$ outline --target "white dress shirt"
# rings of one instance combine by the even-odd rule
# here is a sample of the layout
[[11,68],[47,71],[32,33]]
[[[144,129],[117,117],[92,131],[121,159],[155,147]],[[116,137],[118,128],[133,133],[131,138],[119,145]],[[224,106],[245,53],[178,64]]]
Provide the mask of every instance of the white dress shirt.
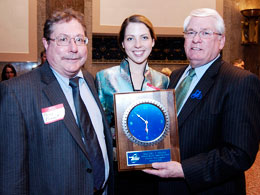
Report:
[[[78,74],[76,76],[80,77],[79,82],[79,88],[81,97],[88,111],[93,125],[100,145],[103,156],[105,167],[105,180],[104,184],[105,184],[108,178],[109,172],[109,163],[107,154],[106,141],[105,143],[104,129],[101,112],[92,93],[89,88],[84,78],[81,69]],[[77,121],[76,112],[74,103],[72,89],[70,85],[69,87],[69,78],[64,77],[52,68],[51,68],[55,76],[63,91],[72,111],[76,121]]]
[[[196,68],[195,67],[195,71],[196,75],[194,76],[189,89],[185,97],[183,102],[182,103],[178,112],[177,114],[178,116],[188,98],[193,90],[196,86],[200,80],[207,70],[211,65],[220,55],[217,56],[217,57],[208,63],[204,65],[200,66]],[[175,88],[175,90],[177,89],[179,85],[186,76],[188,76],[189,72],[190,69],[192,68],[191,65],[189,65],[184,72],[177,84]]]

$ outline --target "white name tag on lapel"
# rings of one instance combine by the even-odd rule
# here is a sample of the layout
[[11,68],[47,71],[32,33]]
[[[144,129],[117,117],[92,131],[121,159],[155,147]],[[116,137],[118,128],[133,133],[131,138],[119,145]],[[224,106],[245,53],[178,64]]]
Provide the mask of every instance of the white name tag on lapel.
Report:
[[52,123],[57,121],[62,120],[64,119],[65,113],[64,105],[62,104],[58,104],[50,107],[43,108],[41,109],[44,122],[46,124]]

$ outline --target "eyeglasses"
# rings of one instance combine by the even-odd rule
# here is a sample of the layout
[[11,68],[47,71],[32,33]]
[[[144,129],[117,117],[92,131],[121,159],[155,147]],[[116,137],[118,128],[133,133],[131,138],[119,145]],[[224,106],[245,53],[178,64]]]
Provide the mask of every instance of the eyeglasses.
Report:
[[76,45],[78,46],[82,46],[87,44],[88,42],[88,38],[86,37],[81,36],[77,36],[72,38],[68,36],[69,35],[62,34],[60,35],[59,35],[54,39],[50,38],[47,40],[50,40],[55,41],[58,46],[68,46],[70,43],[71,39],[73,39]]
[[214,35],[219,35],[219,36],[223,34],[215,32],[214,32],[210,30],[207,30],[198,32],[190,30],[188,31],[182,33],[184,33],[184,37],[188,39],[192,39],[193,38],[198,34],[201,39],[208,39],[212,37]]

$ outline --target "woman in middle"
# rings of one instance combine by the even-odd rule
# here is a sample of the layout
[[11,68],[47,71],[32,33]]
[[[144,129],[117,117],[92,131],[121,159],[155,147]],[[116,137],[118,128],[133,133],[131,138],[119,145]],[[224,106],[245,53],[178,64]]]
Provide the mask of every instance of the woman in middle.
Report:
[[[167,89],[169,82],[169,78],[165,75],[153,69],[148,66],[148,59],[156,40],[156,35],[155,35],[152,23],[144,16],[140,15],[132,15],[123,21],[119,34],[119,45],[124,52],[126,56],[122,61],[119,66],[116,66],[102,70],[96,74],[96,83],[100,100],[107,116],[107,118],[111,128],[113,139],[115,140],[113,100],[113,94],[118,93],[140,91],[150,91],[158,89]],[[126,172],[117,173],[117,166],[115,166],[115,180],[116,184],[115,187],[116,194],[152,194],[156,194],[156,187],[155,183],[156,177],[144,173],[140,171]]]

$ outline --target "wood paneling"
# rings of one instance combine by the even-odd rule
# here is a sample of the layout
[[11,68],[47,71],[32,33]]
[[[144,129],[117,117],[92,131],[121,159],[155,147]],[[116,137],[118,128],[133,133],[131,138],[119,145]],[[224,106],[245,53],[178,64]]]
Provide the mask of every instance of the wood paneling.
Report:
[[67,8],[72,8],[77,11],[84,13],[84,0],[46,0],[46,10],[47,16],[50,16],[51,13],[56,10],[61,10]]

